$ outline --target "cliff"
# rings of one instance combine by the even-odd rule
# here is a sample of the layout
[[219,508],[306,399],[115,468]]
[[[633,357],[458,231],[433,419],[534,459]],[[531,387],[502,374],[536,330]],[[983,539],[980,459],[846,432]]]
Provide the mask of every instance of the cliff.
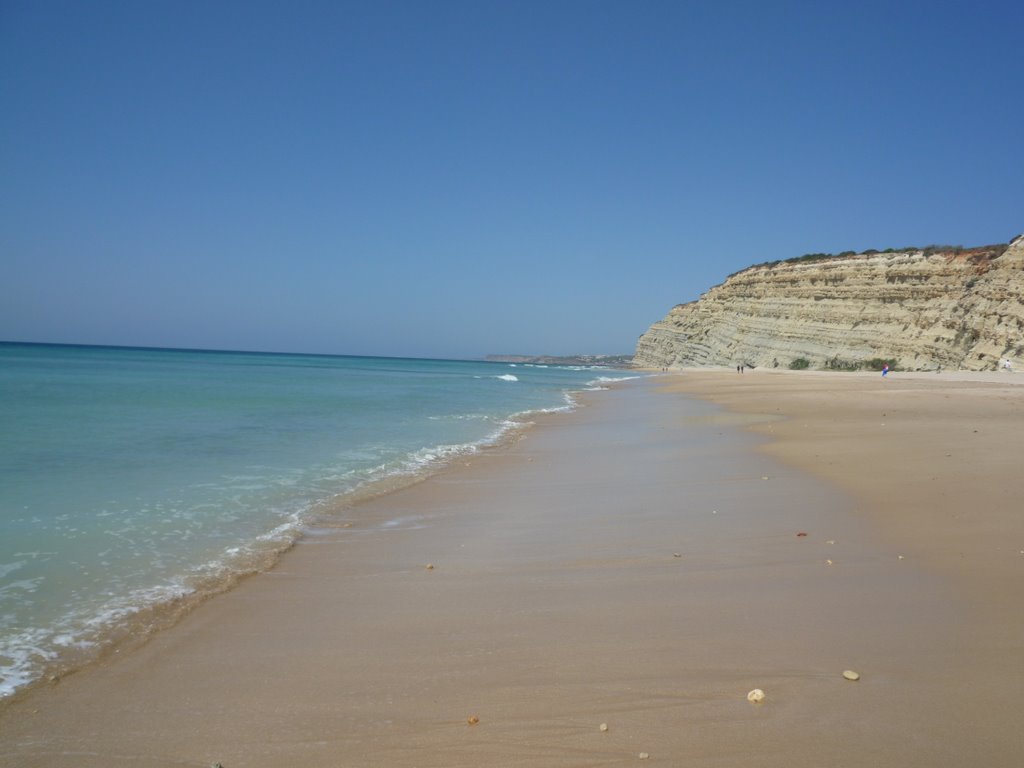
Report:
[[908,370],[960,369],[992,370],[1005,358],[1024,364],[1024,236],[1019,236],[1008,247],[859,254],[817,259],[801,259],[754,266],[733,275],[691,303],[678,305],[640,337],[633,363],[639,367],[731,366],[786,367],[807,365],[811,368],[857,369],[882,358]]

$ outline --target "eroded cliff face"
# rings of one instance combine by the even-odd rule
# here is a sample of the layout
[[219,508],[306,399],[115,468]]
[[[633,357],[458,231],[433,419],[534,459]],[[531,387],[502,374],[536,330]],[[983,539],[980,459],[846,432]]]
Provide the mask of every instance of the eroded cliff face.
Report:
[[900,368],[912,370],[958,369],[979,370],[995,369],[1003,358],[1024,364],[1024,239],[1021,235],[1000,255],[990,249],[975,249],[957,253],[908,252],[837,257],[814,262],[788,262],[752,267],[732,276],[690,304],[678,305],[640,337],[633,364],[640,367],[730,366],[789,367],[794,360],[804,358],[812,368],[855,368],[873,359],[895,360]]

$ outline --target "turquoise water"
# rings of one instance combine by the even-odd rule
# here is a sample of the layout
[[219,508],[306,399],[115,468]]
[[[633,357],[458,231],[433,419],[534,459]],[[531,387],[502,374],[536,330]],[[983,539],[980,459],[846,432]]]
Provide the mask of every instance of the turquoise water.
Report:
[[139,617],[228,585],[236,576],[266,567],[310,525],[326,523],[356,493],[372,493],[393,481],[422,475],[495,442],[535,413],[573,407],[573,392],[600,387],[603,380],[630,377],[629,372],[476,362],[12,344],[0,344],[0,696],[6,696],[51,670],[91,657],[120,634],[138,630]]

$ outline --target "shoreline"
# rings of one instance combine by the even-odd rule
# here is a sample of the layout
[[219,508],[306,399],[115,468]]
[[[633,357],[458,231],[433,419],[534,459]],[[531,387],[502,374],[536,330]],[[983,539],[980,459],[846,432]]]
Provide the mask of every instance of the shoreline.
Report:
[[[810,766],[826,761],[884,765],[960,765],[968,757],[1008,766],[1013,707],[974,732],[963,732],[959,686],[971,686],[969,675],[993,670],[959,662],[959,652],[979,644],[957,627],[976,611],[956,574],[898,558],[902,542],[859,510],[860,500],[773,454],[768,438],[788,423],[749,398],[744,416],[662,390],[688,378],[669,376],[630,381],[596,397],[585,397],[574,413],[550,415],[512,444],[473,457],[424,481],[360,505],[361,519],[349,529],[320,532],[300,542],[270,571],[247,579],[131,652],[33,692],[0,712],[0,753],[18,766],[109,765],[113,758],[130,757],[135,766],[223,763],[228,768],[243,765],[619,765],[647,752],[654,761],[732,766],[757,758],[765,765]],[[757,686],[769,695],[760,707],[744,699]],[[841,679],[848,666],[864,674],[857,684]],[[1009,661],[1014,626],[1001,633]],[[985,704],[984,690],[967,699]]]
[[[352,488],[318,500],[265,532],[226,548],[216,557],[168,580],[136,589],[131,595],[111,597],[111,604],[91,623],[92,633],[71,638],[58,656],[39,663],[32,678],[0,694],[0,711],[14,700],[116,654],[127,652],[148,641],[149,637],[173,626],[196,607],[235,588],[240,582],[269,571],[304,537],[320,535],[324,530],[351,527],[350,513],[369,501],[416,485],[454,465],[462,464],[479,454],[512,445],[538,420],[551,414],[568,413],[577,408],[580,395],[603,387],[603,373],[580,389],[565,389],[562,404],[509,413],[490,433],[465,443],[426,446],[409,456],[403,465],[384,470]],[[148,599],[141,603],[134,593],[144,594]],[[105,621],[105,615],[118,616],[117,620]],[[130,606],[124,602],[136,598]]]

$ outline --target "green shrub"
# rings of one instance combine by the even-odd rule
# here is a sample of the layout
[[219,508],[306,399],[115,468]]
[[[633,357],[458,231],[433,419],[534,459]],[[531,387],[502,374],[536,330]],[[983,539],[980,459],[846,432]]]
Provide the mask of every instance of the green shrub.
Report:
[[841,359],[836,356],[831,359],[827,360],[825,364],[826,369],[844,371],[857,371],[862,367],[862,363],[859,361]]
[[808,359],[801,357],[802,358],[797,358],[791,361],[789,365],[789,369],[794,370],[804,370],[810,367],[810,362]]

